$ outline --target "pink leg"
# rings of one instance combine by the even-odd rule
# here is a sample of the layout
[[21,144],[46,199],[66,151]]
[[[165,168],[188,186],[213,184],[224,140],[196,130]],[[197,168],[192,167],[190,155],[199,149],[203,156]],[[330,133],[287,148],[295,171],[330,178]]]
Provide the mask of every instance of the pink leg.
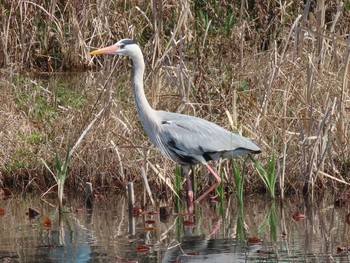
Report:
[[183,166],[183,171],[185,175],[187,191],[189,202],[189,203],[193,203],[194,196],[193,193],[192,184],[189,174],[189,170],[188,166]]
[[206,165],[208,169],[214,177],[216,181],[213,185],[202,194],[195,202],[198,203],[207,195],[212,191],[218,187],[221,182],[221,178],[220,177],[217,173],[209,164],[204,164]]

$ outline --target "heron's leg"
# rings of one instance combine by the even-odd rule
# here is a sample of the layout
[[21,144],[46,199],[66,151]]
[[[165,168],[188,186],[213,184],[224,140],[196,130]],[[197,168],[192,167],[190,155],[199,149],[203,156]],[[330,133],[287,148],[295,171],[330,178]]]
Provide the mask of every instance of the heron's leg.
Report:
[[221,178],[220,177],[217,173],[214,168],[212,168],[209,164],[205,163],[206,166],[211,173],[214,177],[216,181],[213,185],[202,194],[195,202],[197,203],[199,202],[207,195],[212,191],[218,187],[221,182]]
[[193,193],[192,184],[189,174],[189,167],[187,166],[182,166],[184,174],[186,180],[186,184],[188,197],[190,203],[193,203],[194,196]]

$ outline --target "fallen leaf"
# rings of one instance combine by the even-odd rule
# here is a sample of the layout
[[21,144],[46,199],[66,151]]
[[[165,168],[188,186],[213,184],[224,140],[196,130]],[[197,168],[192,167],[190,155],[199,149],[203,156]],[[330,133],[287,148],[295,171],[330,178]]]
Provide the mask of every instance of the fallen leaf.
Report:
[[44,217],[43,219],[43,223],[44,227],[49,228],[51,227],[51,221],[48,217]]
[[155,224],[156,223],[155,220],[146,220],[145,223],[148,224]]
[[184,220],[183,225],[184,223],[184,227],[185,226],[191,227],[195,225],[195,223],[191,220]]
[[139,252],[143,252],[151,250],[150,249],[150,247],[142,245],[138,245],[137,247],[136,245],[136,250]]
[[253,243],[259,243],[263,241],[263,239],[258,237],[248,237],[248,242]]
[[5,212],[4,208],[0,207],[0,217],[3,217],[5,213]]
[[298,211],[296,211],[292,216],[292,217],[295,221],[299,221],[305,219],[306,217],[307,216]]
[[137,217],[139,217],[142,213],[142,209],[138,207],[133,207],[132,210],[132,216]]
[[144,230],[147,231],[152,231],[156,229],[153,227],[145,227]]

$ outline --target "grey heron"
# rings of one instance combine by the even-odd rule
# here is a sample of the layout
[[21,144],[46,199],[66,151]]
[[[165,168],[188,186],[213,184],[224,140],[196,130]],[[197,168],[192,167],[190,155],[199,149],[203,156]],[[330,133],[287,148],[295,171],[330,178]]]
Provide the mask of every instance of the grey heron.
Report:
[[221,181],[220,177],[215,169],[209,165],[208,161],[212,160],[216,161],[221,158],[235,157],[250,153],[256,154],[261,152],[260,148],[252,141],[240,135],[231,132],[221,127],[214,123],[201,118],[188,115],[152,109],[145,95],[143,81],[145,66],[143,55],[139,46],[132,39],[123,39],[112,45],[90,52],[91,55],[106,54],[115,54],[129,56],[133,64],[132,87],[139,119],[145,131],[153,144],[157,146],[165,156],[177,163],[181,164],[185,175],[189,202],[193,204],[193,193],[192,186],[189,174],[189,166],[200,163],[206,166],[215,179],[215,183],[204,192],[195,202],[199,202],[212,191],[217,188]]

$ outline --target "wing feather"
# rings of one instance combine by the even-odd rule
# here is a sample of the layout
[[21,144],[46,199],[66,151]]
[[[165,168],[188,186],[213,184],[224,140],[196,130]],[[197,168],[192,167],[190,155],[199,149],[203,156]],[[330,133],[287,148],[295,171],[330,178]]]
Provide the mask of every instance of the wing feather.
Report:
[[210,159],[217,159],[224,155],[228,155],[235,156],[234,151],[238,151],[236,155],[240,155],[244,152],[256,152],[260,151],[259,147],[250,140],[242,136],[233,133],[213,123],[197,117],[169,112],[159,111],[157,112],[160,119],[159,129],[160,127],[159,137],[163,144],[165,144],[171,150],[182,156],[202,156],[206,154],[210,154],[218,157]]

